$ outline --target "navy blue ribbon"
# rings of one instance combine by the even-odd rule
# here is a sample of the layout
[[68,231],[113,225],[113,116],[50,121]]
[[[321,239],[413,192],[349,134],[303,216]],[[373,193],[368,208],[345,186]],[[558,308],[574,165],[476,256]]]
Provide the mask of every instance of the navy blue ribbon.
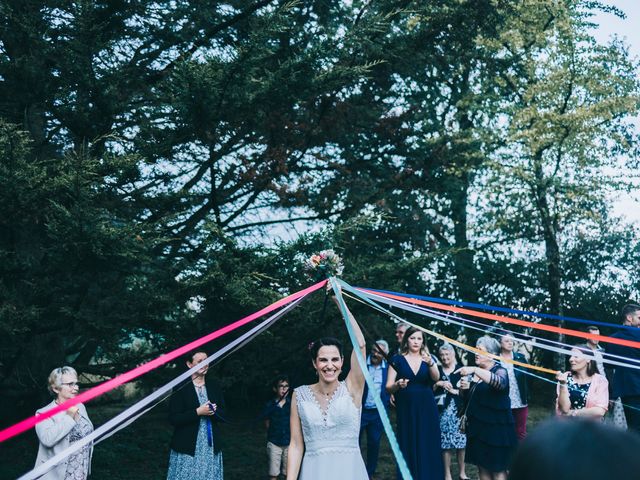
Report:
[[207,440],[209,447],[213,447],[213,441],[212,426],[210,418],[206,418],[207,434]]
[[364,290],[368,290],[374,292],[391,294],[404,297],[409,299],[412,298],[440,303],[442,304],[459,306],[506,313],[524,315],[528,315],[547,319],[579,323],[596,326],[601,326],[611,328],[636,330],[637,327],[613,324],[609,323],[563,316],[521,310],[476,303],[452,300],[435,297],[424,296],[415,294],[409,294],[385,290],[376,289],[364,287],[355,287]]

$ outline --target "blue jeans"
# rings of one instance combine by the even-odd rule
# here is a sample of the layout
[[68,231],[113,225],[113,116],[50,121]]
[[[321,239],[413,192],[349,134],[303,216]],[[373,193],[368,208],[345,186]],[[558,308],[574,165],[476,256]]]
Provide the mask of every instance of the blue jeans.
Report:
[[366,430],[367,444],[367,459],[366,466],[369,477],[373,476],[376,470],[378,460],[380,443],[383,431],[383,425],[377,409],[372,409],[362,408],[360,433]]

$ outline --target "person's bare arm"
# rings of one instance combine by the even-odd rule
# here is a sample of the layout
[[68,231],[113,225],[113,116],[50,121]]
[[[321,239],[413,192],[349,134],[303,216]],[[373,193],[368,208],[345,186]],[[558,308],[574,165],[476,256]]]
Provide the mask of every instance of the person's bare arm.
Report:
[[[354,349],[351,355],[350,362],[350,371],[346,378],[347,388],[356,402],[360,402],[364,388],[365,378],[357,358],[356,350]],[[351,312],[345,305],[349,323],[355,334],[357,345],[363,357],[366,357],[366,344],[364,336],[359,326]],[[336,298],[334,296],[334,301],[339,305]]]
[[290,419],[290,430],[291,434],[287,461],[287,480],[297,480],[301,466],[304,450],[304,442],[300,420],[297,408],[297,404],[296,393],[294,392],[292,396]]
[[569,414],[571,407],[569,392],[567,384],[568,372],[559,372],[556,376],[558,383],[558,389],[557,402],[558,410],[563,414]]
[[605,415],[606,411],[604,408],[596,406],[592,407],[575,410],[571,410],[573,416],[589,418],[601,419]]
[[387,378],[386,389],[388,393],[393,394],[399,390],[407,387],[409,380],[407,379],[400,379],[396,380],[397,376],[396,371],[391,364],[388,373]]
[[437,364],[434,360],[430,353],[428,349],[426,349],[426,353],[422,357],[423,360],[427,365],[429,369],[429,373],[432,381],[437,382],[440,378],[440,373],[438,369]]

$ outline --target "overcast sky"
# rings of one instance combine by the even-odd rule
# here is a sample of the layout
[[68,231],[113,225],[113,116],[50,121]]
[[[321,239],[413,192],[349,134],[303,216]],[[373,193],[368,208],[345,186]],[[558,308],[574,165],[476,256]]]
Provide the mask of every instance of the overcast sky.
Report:
[[[620,19],[611,14],[602,14],[595,17],[595,21],[601,25],[595,33],[596,38],[600,41],[605,42],[615,35],[625,40],[629,46],[631,54],[638,59],[640,56],[640,1],[636,0],[610,0],[608,3],[617,7],[625,12],[627,18]],[[621,195],[617,200],[615,206],[616,213],[625,215],[630,220],[640,225],[640,194],[636,193],[631,195],[625,194]],[[640,114],[636,122],[640,131]],[[640,193],[640,181],[638,187]]]

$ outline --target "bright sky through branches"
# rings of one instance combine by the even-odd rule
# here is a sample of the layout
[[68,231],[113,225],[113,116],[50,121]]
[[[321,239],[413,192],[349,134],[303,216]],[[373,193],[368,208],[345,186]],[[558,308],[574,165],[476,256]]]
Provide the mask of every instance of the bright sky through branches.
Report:
[[[621,19],[612,14],[599,14],[593,20],[601,26],[593,33],[599,42],[606,42],[614,36],[621,38],[629,45],[631,55],[635,57],[636,61],[640,60],[640,18],[640,2],[637,0],[610,0],[609,4],[614,6],[625,12],[627,18]],[[638,191],[640,188],[640,181],[636,181],[637,189],[630,194],[623,193],[617,198],[614,207],[615,214],[622,214],[635,223],[640,224],[640,194]],[[636,118],[636,125],[640,132],[640,114]]]

